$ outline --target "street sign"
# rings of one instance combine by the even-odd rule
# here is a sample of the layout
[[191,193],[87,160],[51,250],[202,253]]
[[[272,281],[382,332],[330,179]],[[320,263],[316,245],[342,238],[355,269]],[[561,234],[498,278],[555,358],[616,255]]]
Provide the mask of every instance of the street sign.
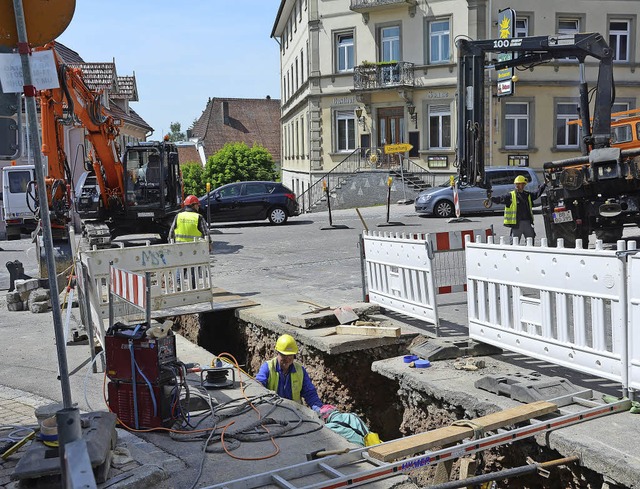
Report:
[[[74,14],[76,2],[75,0],[29,0],[23,3],[23,8],[28,40],[31,46],[42,46],[58,37],[66,29]],[[13,0],[0,0],[0,45],[15,47],[18,42]]]
[[[499,35],[500,39],[510,39],[513,37],[516,14],[512,8],[507,8],[499,12],[498,24],[500,30]],[[513,95],[514,91],[513,77],[514,71],[513,67],[497,70],[497,96]],[[513,56],[509,51],[508,53],[500,53],[497,57],[499,62],[511,60]]]
[[397,144],[389,144],[384,146],[384,154],[402,153],[410,151],[413,147],[413,145],[405,143],[401,143]]

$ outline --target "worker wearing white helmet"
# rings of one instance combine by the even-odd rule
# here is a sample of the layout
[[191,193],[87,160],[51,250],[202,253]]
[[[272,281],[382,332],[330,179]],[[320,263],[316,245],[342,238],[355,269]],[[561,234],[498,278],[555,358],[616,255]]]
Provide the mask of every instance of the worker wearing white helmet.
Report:
[[295,361],[295,356],[298,352],[298,347],[292,335],[284,334],[278,338],[275,348],[277,356],[263,363],[256,377],[259,382],[270,390],[274,391],[281,397],[301,403],[303,398],[307,405],[319,413],[323,403],[320,399],[314,386],[306,370],[300,363]]
[[491,197],[492,203],[501,203],[505,205],[504,214],[504,225],[510,228],[510,236],[520,239],[523,235],[526,238],[535,238],[536,234],[533,225],[533,201],[539,198],[546,188],[546,183],[542,183],[535,192],[530,192],[524,189],[528,181],[523,175],[518,175],[514,181],[515,189],[509,193],[503,196]]

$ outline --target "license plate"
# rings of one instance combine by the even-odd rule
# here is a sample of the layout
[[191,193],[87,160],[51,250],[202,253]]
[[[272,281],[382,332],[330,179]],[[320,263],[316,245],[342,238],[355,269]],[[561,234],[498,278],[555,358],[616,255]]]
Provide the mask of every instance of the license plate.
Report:
[[553,222],[556,223],[562,223],[569,222],[573,221],[571,209],[566,211],[554,212],[553,215]]
[[154,213],[152,212],[138,212],[137,216],[142,218],[146,217],[154,217]]

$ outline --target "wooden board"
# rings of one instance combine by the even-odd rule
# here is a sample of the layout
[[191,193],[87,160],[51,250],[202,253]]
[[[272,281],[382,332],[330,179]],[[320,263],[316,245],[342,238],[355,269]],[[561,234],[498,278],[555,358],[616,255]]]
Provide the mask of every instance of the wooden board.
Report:
[[340,325],[336,327],[336,333],[341,334],[362,335],[380,337],[400,337],[401,333],[401,327],[389,327],[367,326],[344,325]]
[[[475,431],[469,426],[448,426],[442,428],[400,439],[394,442],[390,442],[370,448],[368,452],[371,457],[386,462],[413,455],[431,448],[461,441],[466,438],[473,437]],[[532,403],[526,404],[471,420],[475,424],[483,427],[486,432],[521,422],[556,411],[558,406],[552,403],[544,401],[539,401]]]

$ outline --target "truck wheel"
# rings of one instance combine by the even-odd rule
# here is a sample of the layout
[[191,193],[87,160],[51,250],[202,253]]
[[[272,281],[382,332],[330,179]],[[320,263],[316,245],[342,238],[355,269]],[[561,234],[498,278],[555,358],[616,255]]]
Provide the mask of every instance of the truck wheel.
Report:
[[434,210],[434,215],[445,218],[452,217],[454,214],[454,208],[453,203],[447,200],[441,200],[435,205]]
[[618,226],[620,227],[598,229],[595,231],[597,239],[601,240],[606,243],[614,243],[621,239],[623,234],[623,226]]

